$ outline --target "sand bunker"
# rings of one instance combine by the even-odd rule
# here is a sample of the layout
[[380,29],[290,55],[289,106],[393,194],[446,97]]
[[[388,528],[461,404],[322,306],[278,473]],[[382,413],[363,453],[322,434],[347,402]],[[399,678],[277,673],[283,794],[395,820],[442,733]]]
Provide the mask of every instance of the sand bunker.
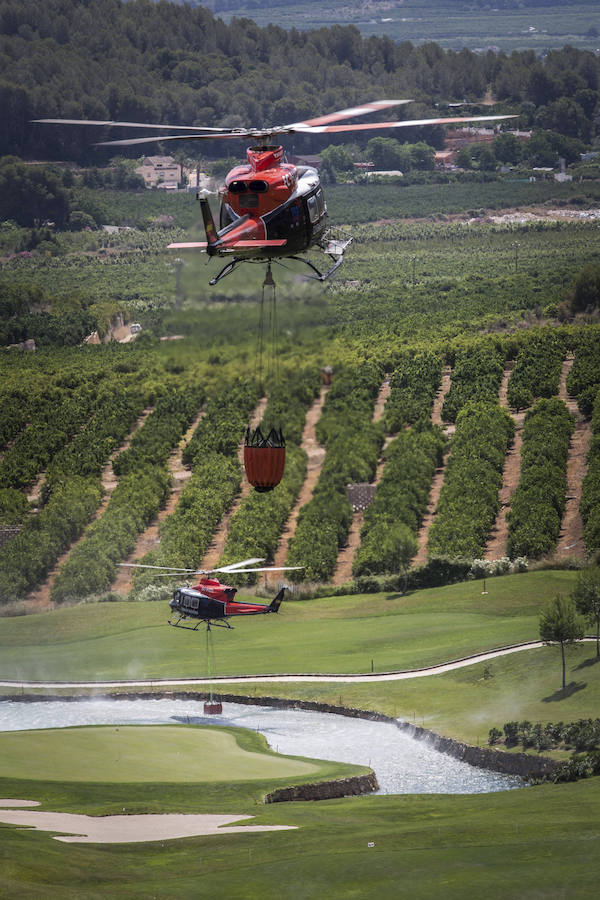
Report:
[[235,815],[188,814],[124,815],[95,817],[75,814],[33,811],[14,808],[37,806],[38,801],[6,799],[0,801],[0,821],[6,824],[30,827],[43,831],[62,832],[65,836],[53,836],[56,840],[74,843],[111,843],[161,841],[187,837],[239,833],[251,833],[293,829],[298,826],[256,825],[231,826],[230,823],[253,818],[253,816]]

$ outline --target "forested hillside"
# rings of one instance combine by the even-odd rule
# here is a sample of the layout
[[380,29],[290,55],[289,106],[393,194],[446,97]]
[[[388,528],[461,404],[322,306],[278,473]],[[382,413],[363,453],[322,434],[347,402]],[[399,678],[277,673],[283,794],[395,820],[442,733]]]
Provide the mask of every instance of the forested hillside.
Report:
[[[533,51],[509,54],[443,51],[437,44],[396,43],[385,37],[363,38],[356,28],[337,26],[310,31],[285,31],[271,24],[261,29],[251,20],[235,18],[227,25],[208,9],[148,0],[46,0],[0,0],[0,109],[4,125],[0,142],[0,154],[63,159],[90,158],[94,136],[81,130],[32,127],[29,120],[38,117],[65,117],[190,124],[242,126],[291,122],[376,97],[410,97],[419,104],[410,108],[410,116],[435,110],[435,104],[482,100],[490,87],[496,101],[514,104],[524,126],[536,125],[586,140],[591,138],[598,91],[600,61],[595,54],[566,47],[538,59]],[[430,144],[439,145],[440,133],[410,129],[403,136],[411,142],[426,136]],[[295,149],[311,149],[310,138],[295,136]],[[202,152],[218,154],[208,141]]]

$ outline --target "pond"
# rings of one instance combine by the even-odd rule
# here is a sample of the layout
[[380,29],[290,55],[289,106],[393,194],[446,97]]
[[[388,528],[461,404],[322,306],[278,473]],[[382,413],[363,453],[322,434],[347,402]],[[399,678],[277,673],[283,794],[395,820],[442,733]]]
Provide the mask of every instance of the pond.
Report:
[[106,699],[30,702],[0,701],[0,731],[5,731],[101,724],[161,724],[177,722],[196,724],[225,725],[248,728],[262,733],[272,749],[279,753],[325,759],[370,766],[376,772],[381,794],[430,793],[468,794],[508,790],[527,786],[523,779],[474,767],[437,751],[423,742],[405,735],[391,722],[379,722],[312,711],[229,703],[223,703],[223,714],[216,716],[203,716],[203,701],[158,698],[154,699],[112,700]]

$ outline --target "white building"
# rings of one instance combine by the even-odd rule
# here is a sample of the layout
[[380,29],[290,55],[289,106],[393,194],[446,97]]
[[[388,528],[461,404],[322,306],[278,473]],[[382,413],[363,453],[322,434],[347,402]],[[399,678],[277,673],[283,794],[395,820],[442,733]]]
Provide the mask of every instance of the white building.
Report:
[[181,182],[182,178],[182,172],[181,167],[171,156],[153,156],[144,158],[141,165],[135,169],[136,174],[139,174],[143,179],[147,188],[155,187],[170,190],[176,190]]

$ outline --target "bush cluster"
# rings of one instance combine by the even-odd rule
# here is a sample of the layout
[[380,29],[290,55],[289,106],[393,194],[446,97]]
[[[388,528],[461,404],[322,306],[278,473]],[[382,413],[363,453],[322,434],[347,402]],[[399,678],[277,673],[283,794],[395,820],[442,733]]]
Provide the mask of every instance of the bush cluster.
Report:
[[119,454],[113,462],[113,470],[118,477],[142,469],[148,465],[164,465],[171,451],[177,444],[185,430],[194,418],[203,399],[204,389],[197,385],[190,385],[177,390],[172,386],[166,389],[165,395],[158,400],[154,410],[148,417],[143,426],[134,436],[128,448]]
[[488,340],[481,340],[476,344],[469,344],[456,352],[450,389],[445,399],[442,412],[444,421],[455,422],[458,414],[465,404],[472,401],[496,402],[504,370],[505,358],[504,351],[496,341]]
[[512,721],[504,724],[502,731],[496,728],[490,729],[488,741],[490,745],[499,743],[502,739],[507,747],[522,746],[523,750],[534,748],[539,752],[550,749],[572,749],[576,752],[594,751],[600,749],[600,718],[593,719],[589,718],[570,723],[547,723],[543,725],[539,723],[533,724],[529,721]]
[[600,335],[597,327],[585,331],[580,335],[577,344],[573,366],[567,377],[567,389],[570,395],[576,397],[580,412],[587,417],[592,415],[594,402],[600,385]]
[[452,557],[481,557],[499,509],[498,493],[502,483],[502,473],[505,456],[514,434],[514,423],[510,416],[496,403],[470,402],[463,407],[456,420],[456,431],[451,444],[451,453],[435,517],[430,531],[428,550],[430,556],[446,555]]
[[169,496],[171,477],[164,467],[147,466],[142,470],[133,472],[126,475],[119,481],[103,514],[87,530],[84,540],[75,546],[59,570],[51,589],[51,599],[57,602],[79,598],[108,590],[116,577],[119,560],[126,559],[133,550],[138,536],[157,515]]
[[[319,392],[320,379],[318,369],[314,367],[303,371],[285,373],[269,390],[269,400],[261,425],[264,434],[272,427],[282,428],[286,441],[286,464],[281,483],[271,491],[263,493],[252,491],[231,519],[222,563],[234,562],[241,559],[257,556],[273,561],[279,539],[304,482],[307,469],[307,456],[300,446],[307,409]],[[244,583],[256,581],[256,576],[243,576]]]
[[291,541],[287,559],[288,565],[300,565],[305,568],[299,573],[290,573],[290,579],[325,581],[334,574],[338,551],[346,542],[352,519],[352,507],[346,496],[346,485],[354,483],[371,481],[375,474],[380,449],[383,442],[383,428],[372,422],[373,406],[381,383],[382,373],[379,367],[370,363],[364,363],[360,366],[337,371],[317,427],[317,438],[326,448],[326,456],[313,497],[300,511],[295,534]]
[[372,503],[366,511],[361,536],[361,544],[354,561],[353,572],[355,576],[378,574],[391,571],[390,563],[385,554],[385,544],[381,538],[383,532],[398,524],[404,524],[415,537],[427,509],[431,481],[436,468],[441,465],[445,443],[445,437],[439,428],[429,426],[421,429],[403,432],[389,444],[385,451],[386,463]]
[[56,487],[45,507],[37,514],[27,519],[20,532],[0,550],[0,602],[5,602],[23,597],[44,579],[56,563],[60,555],[79,537],[94,514],[101,500],[102,489],[98,479],[73,476]]
[[530,339],[526,341],[519,352],[508,384],[507,399],[510,407],[518,410],[530,407],[538,397],[552,397],[557,394],[562,363],[566,351],[564,339],[554,330],[547,329],[530,335]]
[[236,455],[250,414],[259,399],[259,385],[252,381],[239,379],[226,385],[208,400],[204,417],[183,451],[182,459],[184,464],[194,468],[196,459],[206,454],[217,453],[226,456]]
[[27,428],[19,434],[0,462],[0,481],[4,486],[20,489],[30,486],[38,475],[55,455],[70,441],[73,436],[87,422],[93,407],[94,399],[89,385],[83,384],[69,396],[65,396],[66,392],[50,390],[45,403],[35,410],[35,417]]
[[[226,385],[207,401],[204,415],[183,453],[183,457],[192,467],[192,474],[183,489],[174,512],[163,520],[159,527],[160,547],[146,554],[141,561],[145,564],[179,566],[193,569],[201,563],[215,531],[240,489],[241,481],[241,469],[237,454],[248,417],[258,398],[258,387],[255,383],[238,380]],[[151,582],[151,577],[142,570],[138,570],[134,577],[134,595],[139,596],[141,590]]]
[[390,395],[386,403],[384,419],[386,433],[397,433],[404,426],[430,417],[433,403],[441,382],[442,357],[439,353],[431,351],[418,351],[418,352],[404,356],[390,378]]
[[521,454],[521,473],[519,483],[511,499],[511,508],[507,517],[509,529],[508,540],[508,552],[511,557],[518,556],[538,558],[552,551],[556,545],[565,505],[566,483],[566,469],[569,445],[574,426],[574,420],[563,401],[557,398],[541,399],[526,415],[523,431],[523,442]]
[[144,406],[144,397],[138,389],[107,397],[84,427],[66,446],[62,447],[49,464],[41,494],[42,502],[46,502],[56,485],[72,475],[100,477],[103,465],[107,462],[110,454],[125,438],[136,421]]
[[592,430],[593,434],[587,458],[587,471],[583,483],[579,510],[584,524],[584,540],[587,551],[592,554],[600,549],[600,389],[596,395],[592,418]]

